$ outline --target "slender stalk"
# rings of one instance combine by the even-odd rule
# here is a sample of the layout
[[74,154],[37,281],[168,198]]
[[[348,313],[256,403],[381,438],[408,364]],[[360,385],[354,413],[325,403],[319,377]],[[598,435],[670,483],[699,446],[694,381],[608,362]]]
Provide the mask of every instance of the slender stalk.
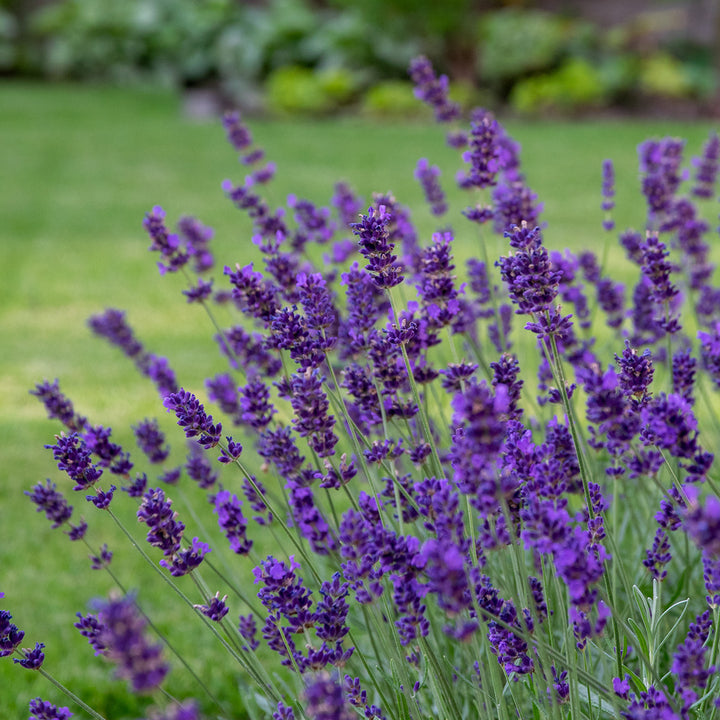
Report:
[[90,707],[76,695],[41,667],[36,670],[41,675],[71,700],[71,701],[79,706],[95,720],[106,720],[103,716]]

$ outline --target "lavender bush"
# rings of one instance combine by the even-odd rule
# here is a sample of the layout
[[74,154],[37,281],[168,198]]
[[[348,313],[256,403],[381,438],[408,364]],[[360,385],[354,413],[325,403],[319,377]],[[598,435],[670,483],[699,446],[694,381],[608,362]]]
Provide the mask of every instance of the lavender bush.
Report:
[[[201,619],[226,663],[237,664],[241,698],[215,697],[192,658],[183,657],[144,610],[144,594],[127,589],[114,574],[112,558],[126,547],[95,547],[56,482],[39,483],[26,494],[51,523],[90,548],[92,567],[110,573],[119,589],[77,615],[76,627],[96,655],[111,663],[131,692],[150,694],[148,717],[167,720],[226,718],[415,720],[472,718],[707,719],[720,715],[718,660],[720,589],[720,495],[713,471],[713,432],[720,426],[713,395],[720,382],[720,289],[714,286],[707,223],[696,204],[715,198],[720,142],[714,134],[689,170],[684,165],[684,142],[674,138],[651,139],[639,147],[641,190],[647,204],[647,227],[618,235],[629,262],[620,279],[590,248],[578,254],[548,249],[541,205],[522,173],[518,145],[489,113],[477,108],[466,123],[427,60],[419,57],[410,67],[418,98],[431,106],[464,164],[456,179],[471,200],[452,221],[438,169],[423,157],[414,171],[440,229],[430,240],[417,237],[409,209],[387,193],[364,201],[339,182],[329,210],[292,195],[285,208],[272,208],[263,191],[276,172],[237,113],[223,118],[228,140],[250,172],[242,184],[223,183],[227,198],[252,219],[264,269],[237,263],[215,285],[211,230],[192,217],[180,218],[173,233],[160,206],[152,209],[143,221],[161,274],[179,273],[186,279],[185,300],[205,309],[228,369],[207,379],[203,396],[183,386],[166,359],[148,350],[120,310],[109,308],[89,319],[92,331],[114,345],[156,386],[161,407],[174,416],[190,445],[183,467],[170,465],[170,445],[156,418],[141,418],[132,428],[143,462],[113,441],[111,429],[79,414],[56,382],[41,381],[32,392],[64,427],[47,447],[74,489],[90,503],[89,522],[117,522],[132,547],[160,574],[177,601]],[[4,610],[0,615],[0,654],[62,686],[44,666],[43,644],[23,648],[24,633]],[[600,244],[613,232],[614,171],[609,159],[598,170]],[[214,518],[228,544],[221,549],[187,533],[184,516],[195,518]],[[162,686],[172,664],[183,664],[196,683],[185,698],[170,697]],[[174,503],[183,473],[207,492],[208,508],[183,507]],[[456,235],[481,237],[460,283],[451,248]],[[117,502],[133,503],[149,548],[136,540],[114,509]],[[30,701],[30,719],[70,718],[73,712],[38,698]],[[505,254],[491,258],[487,240],[494,234],[506,239]],[[102,716],[65,688],[78,714]],[[228,549],[254,566],[224,562]],[[217,318],[235,315],[229,327]]]

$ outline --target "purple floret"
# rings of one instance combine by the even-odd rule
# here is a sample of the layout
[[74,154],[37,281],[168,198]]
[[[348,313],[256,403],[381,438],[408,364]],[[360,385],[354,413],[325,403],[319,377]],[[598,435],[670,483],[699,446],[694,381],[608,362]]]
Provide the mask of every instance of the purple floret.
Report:
[[45,485],[38,483],[34,486],[32,492],[28,491],[24,492],[37,506],[37,511],[45,513],[47,519],[51,521],[53,529],[58,527],[70,519],[73,509],[61,493],[56,490],[56,484],[47,479]]
[[58,707],[48,701],[44,701],[39,697],[30,701],[29,706],[30,715],[28,720],[69,720],[73,715],[67,707]]
[[352,225],[353,233],[358,236],[359,250],[368,263],[365,267],[378,287],[388,289],[403,282],[402,268],[397,262],[397,256],[393,254],[395,248],[389,237],[388,226],[393,217],[385,205],[380,205],[376,208],[370,206],[367,215],[361,215],[361,221]]
[[133,596],[96,601],[100,643],[104,646],[103,655],[116,665],[116,675],[120,678],[128,681],[133,692],[140,693],[152,692],[161,685],[170,668],[162,657],[162,645],[152,645],[145,636],[146,621],[140,613]]
[[44,662],[45,656],[43,652],[44,643],[38,643],[31,649],[23,649],[21,653],[25,654],[23,659],[13,659],[14,663],[18,664],[27,669],[36,670],[40,668]]
[[199,444],[208,449],[217,445],[221,437],[222,427],[220,423],[213,425],[213,418],[206,413],[203,406],[194,394],[181,388],[177,393],[172,393],[166,397],[163,403],[167,410],[176,414],[178,425],[184,428],[186,437],[191,438],[197,437]]

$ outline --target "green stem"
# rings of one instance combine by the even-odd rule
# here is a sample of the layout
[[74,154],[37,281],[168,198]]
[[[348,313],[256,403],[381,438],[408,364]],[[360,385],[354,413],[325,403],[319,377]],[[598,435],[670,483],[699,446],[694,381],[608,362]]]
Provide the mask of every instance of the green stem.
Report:
[[36,670],[40,674],[64,694],[73,702],[83,709],[87,713],[96,720],[106,720],[105,718],[90,707],[76,695],[41,667]]

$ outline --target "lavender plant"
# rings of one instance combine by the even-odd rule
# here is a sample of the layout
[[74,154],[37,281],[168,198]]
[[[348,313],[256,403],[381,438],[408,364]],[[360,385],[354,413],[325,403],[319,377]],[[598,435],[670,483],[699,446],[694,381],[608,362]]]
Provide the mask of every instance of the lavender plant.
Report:
[[[223,183],[227,198],[251,218],[263,268],[237,262],[215,285],[212,232],[193,217],[179,218],[175,234],[158,206],[143,221],[161,274],[182,276],[186,301],[206,312],[227,371],[208,377],[204,394],[183,386],[166,359],[147,350],[120,310],[109,308],[89,320],[91,330],[120,349],[151,382],[189,442],[186,462],[172,466],[171,442],[153,417],[132,426],[141,459],[115,442],[111,430],[79,414],[56,380],[40,382],[32,392],[62,428],[49,448],[59,470],[86,499],[90,524],[117,523],[129,546],[97,547],[56,482],[39,483],[26,494],[49,522],[89,548],[92,567],[109,573],[118,590],[77,615],[75,626],[132,692],[150,694],[148,717],[169,720],[212,718],[419,720],[434,718],[708,719],[719,716],[720,498],[713,469],[712,430],[719,425],[713,391],[720,382],[720,289],[714,286],[706,203],[715,197],[719,140],[710,137],[687,193],[682,140],[654,139],[640,146],[641,189],[647,204],[646,227],[618,235],[631,267],[620,279],[593,250],[558,252],[522,171],[518,146],[490,113],[475,109],[466,126],[428,60],[419,57],[410,67],[418,98],[431,106],[464,164],[456,180],[471,196],[461,214],[448,208],[438,169],[423,157],[415,171],[433,215],[445,222],[430,239],[418,237],[409,209],[388,193],[363,202],[346,183],[338,183],[329,209],[292,195],[284,207],[272,207],[266,189],[275,172],[237,112],[222,121],[230,143],[250,172],[242,184]],[[216,697],[193,658],[184,656],[145,610],[146,599],[115,574],[112,558],[128,549],[140,553],[190,615],[195,615],[238,678],[241,694]],[[0,654],[65,690],[79,712],[102,718],[44,667],[43,643],[22,649],[24,633],[4,610],[0,614]],[[596,227],[604,239],[613,231],[614,169],[609,159],[597,172],[602,201]],[[456,237],[474,236],[477,249],[460,283],[452,249]],[[182,665],[191,679],[187,698],[172,698],[163,685],[172,666]],[[217,522],[225,543],[215,546],[186,532],[189,523],[202,529],[203,517]],[[38,698],[30,702],[30,718],[69,718],[72,711]],[[206,493],[209,509],[181,504],[183,474]],[[121,521],[117,503],[133,505],[145,542]],[[499,258],[490,254],[499,235],[507,248]]]

